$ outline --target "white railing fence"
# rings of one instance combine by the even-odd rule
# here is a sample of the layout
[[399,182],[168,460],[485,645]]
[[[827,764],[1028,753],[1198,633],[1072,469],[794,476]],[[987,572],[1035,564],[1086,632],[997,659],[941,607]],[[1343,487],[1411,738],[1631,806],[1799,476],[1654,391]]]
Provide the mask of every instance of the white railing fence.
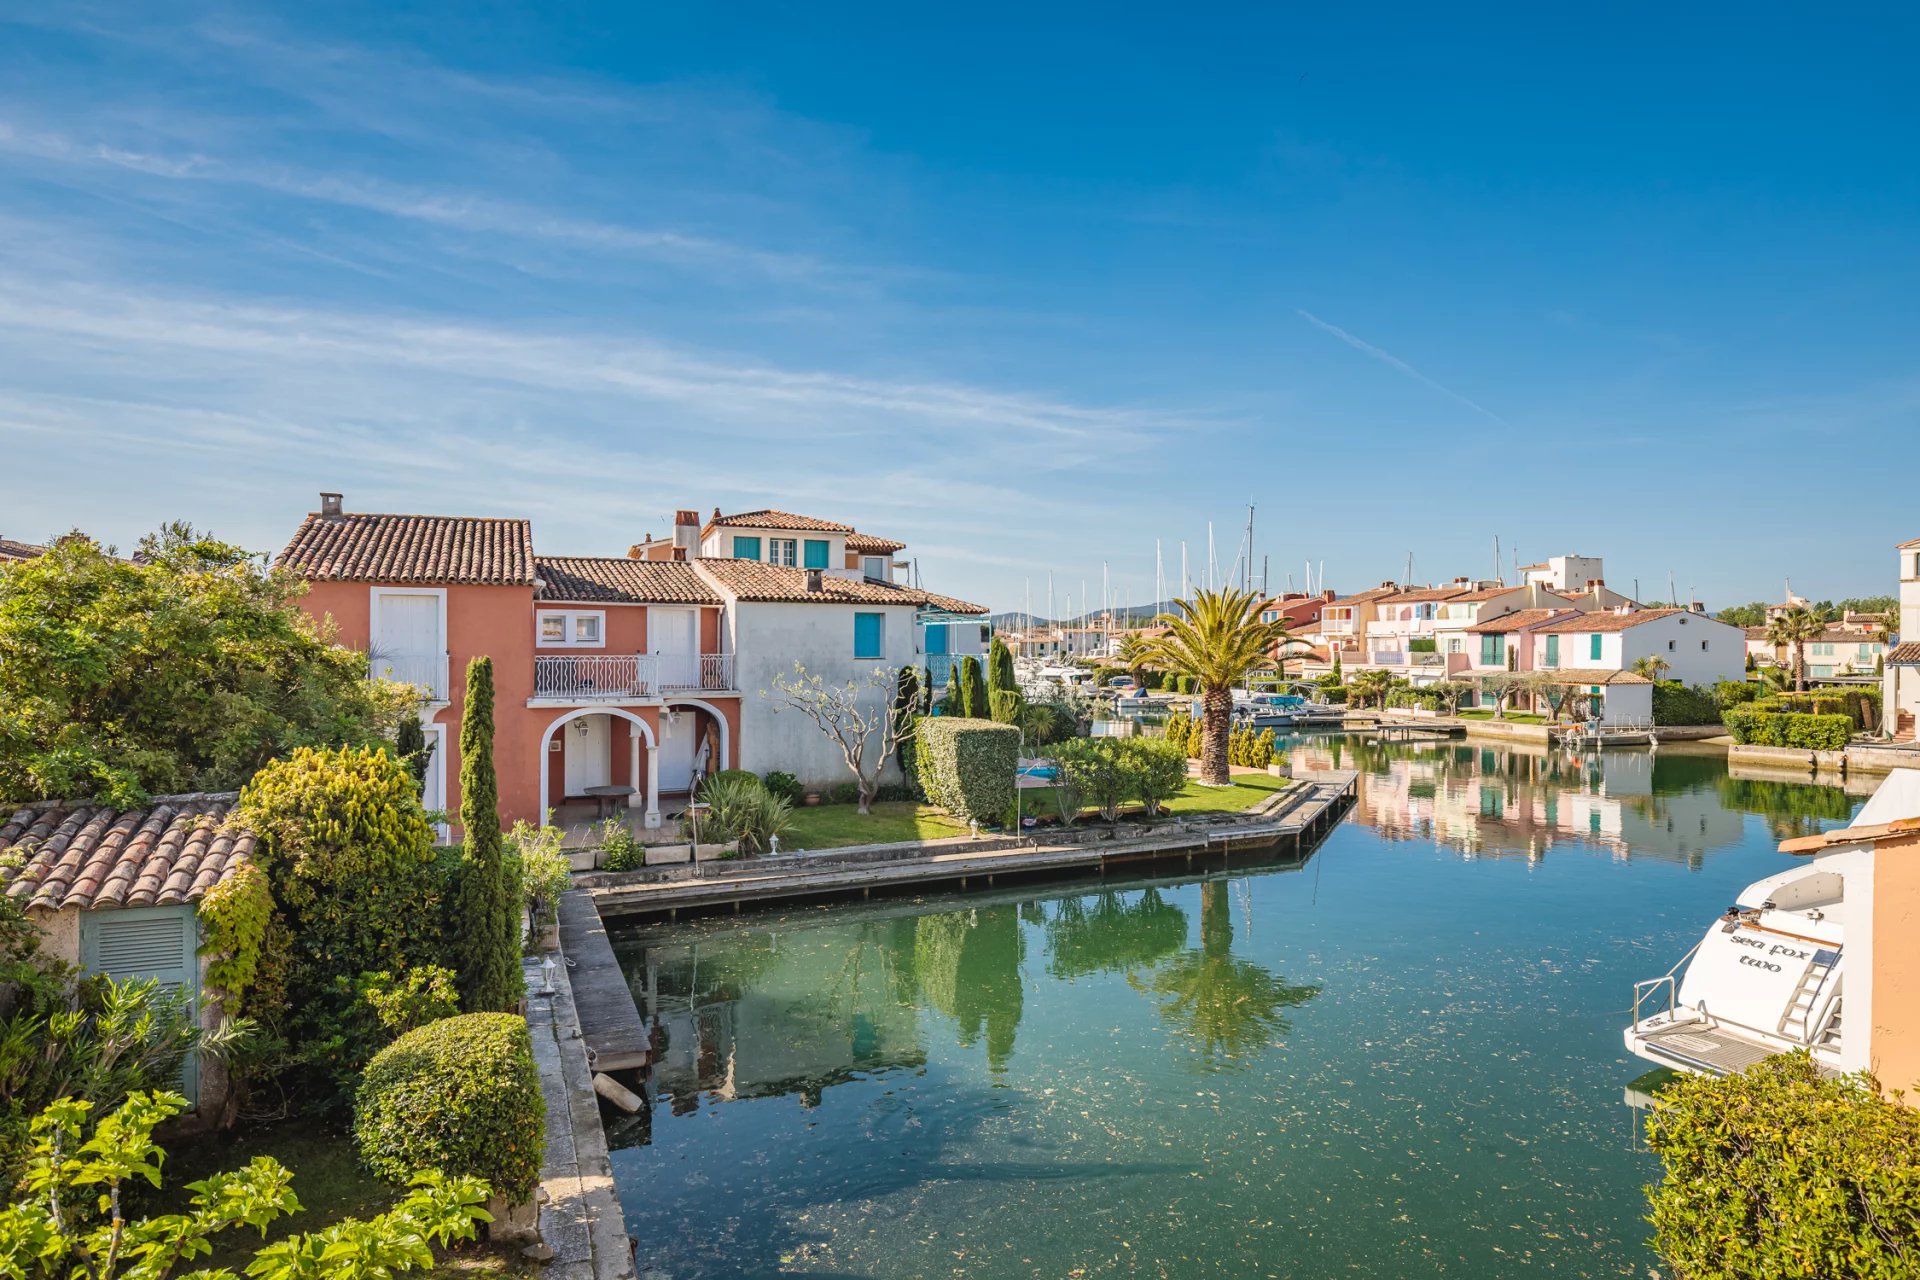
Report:
[[443,702],[449,700],[449,658],[445,652],[416,654],[375,652],[369,656],[369,678],[413,685],[422,690],[428,702]]
[[734,689],[735,659],[733,654],[669,654],[631,655],[536,655],[534,696],[579,701],[614,701],[655,698],[666,692],[727,691]]

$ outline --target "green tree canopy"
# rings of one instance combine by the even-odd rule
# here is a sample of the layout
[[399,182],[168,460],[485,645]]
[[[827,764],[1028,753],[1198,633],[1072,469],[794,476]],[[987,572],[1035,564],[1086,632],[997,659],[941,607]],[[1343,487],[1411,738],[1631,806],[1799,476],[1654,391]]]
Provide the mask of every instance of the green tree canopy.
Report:
[[412,700],[408,689],[368,681],[364,657],[331,645],[294,603],[305,585],[285,572],[266,568],[240,549],[175,524],[142,541],[138,557],[126,561],[78,535],[63,540],[38,559],[0,568],[0,799],[92,797],[111,804],[139,804],[148,794],[237,788],[267,762],[301,746],[374,745],[387,739]]
[[1722,609],[1716,614],[1717,619],[1728,624],[1744,627],[1765,625],[1767,605],[1759,600]]

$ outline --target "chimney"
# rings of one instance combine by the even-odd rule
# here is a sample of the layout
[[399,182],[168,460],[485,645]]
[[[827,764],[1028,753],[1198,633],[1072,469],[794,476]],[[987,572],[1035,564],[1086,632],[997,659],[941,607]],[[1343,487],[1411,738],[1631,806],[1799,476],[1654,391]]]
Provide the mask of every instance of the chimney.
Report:
[[[700,537],[700,523],[697,510],[681,509],[675,513],[674,545],[683,553],[675,558],[684,559],[686,554],[698,548]],[[716,508],[716,517],[720,514]]]
[[823,592],[823,570],[816,568],[806,569],[806,591],[811,594],[817,594]]
[[342,516],[342,494],[337,492],[323,492],[319,494],[321,505],[320,513],[324,518],[337,519]]
[[1695,614],[1700,614],[1704,615],[1706,612],[1706,607],[1703,602],[1695,600],[1690,603],[1690,611]]

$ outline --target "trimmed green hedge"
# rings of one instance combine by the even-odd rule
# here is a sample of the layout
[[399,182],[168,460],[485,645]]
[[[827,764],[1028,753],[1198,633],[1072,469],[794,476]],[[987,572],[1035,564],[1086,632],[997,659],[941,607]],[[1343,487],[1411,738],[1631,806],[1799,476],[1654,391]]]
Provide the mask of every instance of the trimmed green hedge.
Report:
[[916,761],[920,782],[929,801],[958,817],[986,822],[1005,821],[1012,809],[1021,736],[1016,727],[982,719],[940,716],[922,718],[918,723]]
[[1844,715],[1820,715],[1769,710],[1757,705],[1730,707],[1722,716],[1735,743],[1784,747],[1820,751],[1843,751],[1852,739],[1855,725],[1851,717]]
[[354,1133],[363,1161],[378,1176],[401,1183],[421,1168],[484,1178],[495,1192],[515,1203],[527,1201],[537,1184],[543,1155],[545,1108],[527,1024],[521,1016],[502,1013],[475,1013],[436,1021],[405,1034],[377,1054],[366,1069],[357,1095]]
[[1715,700],[1722,709],[1750,703],[1759,698],[1763,689],[1758,683],[1747,681],[1722,681],[1715,684],[1713,692]]
[[1721,708],[1713,696],[1699,686],[1689,687],[1678,681],[1656,682],[1652,692],[1653,721],[1659,726],[1687,726],[1710,725],[1722,722]]
[[1824,715],[1846,715],[1858,729],[1872,730],[1880,723],[1882,699],[1881,690],[1873,687],[1828,687],[1809,690],[1803,693],[1781,692],[1754,704],[1763,709]]

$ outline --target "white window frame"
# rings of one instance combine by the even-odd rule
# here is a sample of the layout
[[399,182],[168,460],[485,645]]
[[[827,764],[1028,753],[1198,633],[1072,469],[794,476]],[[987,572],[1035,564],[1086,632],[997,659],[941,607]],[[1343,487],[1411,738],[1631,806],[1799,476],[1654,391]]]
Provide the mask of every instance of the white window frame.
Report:
[[[763,546],[764,563],[781,567],[797,567],[799,563],[799,539],[790,537],[766,537]],[[784,559],[780,554],[784,550]]]
[[[607,647],[606,611],[581,609],[543,609],[536,611],[536,647],[542,649],[602,649]],[[544,636],[544,626],[547,619],[553,617],[564,618],[564,638],[556,641]],[[578,623],[586,619],[594,619],[598,638],[591,641],[578,640]]]
[[[889,581],[887,557],[876,555],[862,555],[861,560],[861,570],[863,578],[879,581]],[[879,572],[874,572],[876,565]]]

